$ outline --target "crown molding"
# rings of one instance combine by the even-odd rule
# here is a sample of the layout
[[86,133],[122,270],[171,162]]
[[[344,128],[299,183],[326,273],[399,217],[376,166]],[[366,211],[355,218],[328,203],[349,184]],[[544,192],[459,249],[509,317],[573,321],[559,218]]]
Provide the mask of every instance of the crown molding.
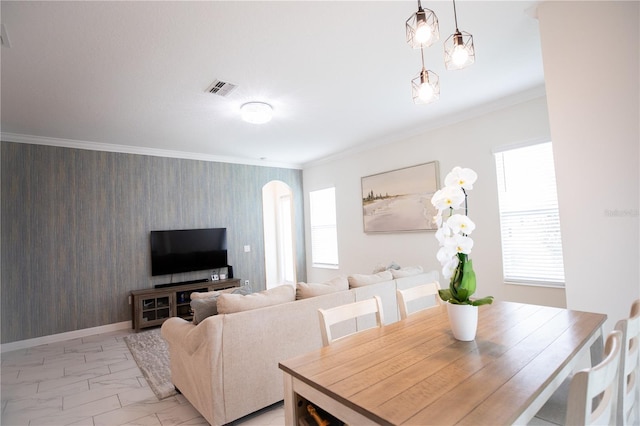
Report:
[[273,162],[232,157],[212,155],[208,154],[132,146],[84,141],[57,138],[10,133],[4,132],[0,134],[1,141],[8,142],[41,145],[97,151],[121,153],[161,157],[236,164],[291,169],[302,169],[301,165],[297,164]]

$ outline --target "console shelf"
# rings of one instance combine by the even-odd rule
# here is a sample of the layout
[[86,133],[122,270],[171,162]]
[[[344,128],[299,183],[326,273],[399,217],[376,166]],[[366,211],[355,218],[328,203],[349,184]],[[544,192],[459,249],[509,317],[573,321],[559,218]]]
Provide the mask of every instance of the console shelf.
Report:
[[193,292],[203,292],[226,289],[240,286],[240,279],[226,279],[224,280],[212,281],[183,285],[170,286],[166,287],[141,290],[136,290],[131,292],[132,305],[132,327],[137,333],[141,329],[160,325],[166,320],[171,317],[180,317],[189,320],[193,319],[190,306],[190,294]]

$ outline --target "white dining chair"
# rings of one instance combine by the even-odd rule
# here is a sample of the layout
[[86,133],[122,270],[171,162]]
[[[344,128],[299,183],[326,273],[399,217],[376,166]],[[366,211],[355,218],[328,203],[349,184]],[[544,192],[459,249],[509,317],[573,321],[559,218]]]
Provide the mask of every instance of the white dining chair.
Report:
[[593,424],[614,425],[615,423],[617,401],[616,397],[618,384],[617,380],[620,367],[622,336],[620,331],[614,330],[607,338],[605,348],[604,359],[596,366],[578,371],[572,376],[563,382],[560,386],[538,412],[528,425],[538,425],[541,419],[544,424],[565,425],[589,425]]
[[406,289],[400,290],[401,289],[396,290],[397,294],[397,301],[400,314],[400,319],[406,319],[409,314],[409,303],[419,299],[434,299],[434,304],[421,309],[415,310],[411,313],[441,305],[441,301],[438,292],[440,286],[438,282],[433,282],[431,283],[425,284]]
[[604,359],[597,366],[577,371],[570,382],[567,404],[566,425],[615,425],[617,399],[618,375],[620,364],[620,355],[622,351],[622,332],[615,330],[608,335],[605,345]]
[[622,348],[619,377],[617,417],[617,425],[636,425],[640,424],[640,385],[638,381],[640,377],[640,299],[633,301],[631,308],[629,318],[618,321],[614,328],[622,333]]
[[382,300],[378,295],[371,298],[327,309],[318,309],[319,315],[323,346],[328,346],[334,341],[355,333],[351,333],[338,337],[334,337],[331,330],[331,326],[339,323],[365,315],[374,314],[376,319],[376,326],[380,327],[383,323]]

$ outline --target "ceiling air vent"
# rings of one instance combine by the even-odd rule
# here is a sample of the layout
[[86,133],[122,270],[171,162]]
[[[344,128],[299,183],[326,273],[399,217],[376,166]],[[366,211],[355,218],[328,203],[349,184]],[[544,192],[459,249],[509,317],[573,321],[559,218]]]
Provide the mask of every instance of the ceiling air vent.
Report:
[[237,88],[237,85],[231,83],[218,80],[215,80],[209,87],[207,90],[210,93],[225,97],[231,93],[231,92]]

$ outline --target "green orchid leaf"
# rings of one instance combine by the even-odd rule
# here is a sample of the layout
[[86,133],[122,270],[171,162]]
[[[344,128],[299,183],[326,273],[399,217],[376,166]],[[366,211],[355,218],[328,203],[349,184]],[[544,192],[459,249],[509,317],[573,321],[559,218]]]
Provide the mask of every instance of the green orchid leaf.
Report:
[[468,299],[470,294],[469,293],[467,289],[461,288],[459,289],[458,290],[456,300],[458,300],[460,302],[466,302]]
[[490,304],[493,302],[494,297],[492,296],[488,296],[483,298],[472,301],[471,305],[472,304],[474,306],[479,306],[483,305]]
[[476,290],[476,276],[472,266],[472,260],[468,259],[464,264],[463,269],[463,273],[461,283],[461,288],[468,290],[468,297],[474,294]]
[[443,301],[448,301],[452,299],[451,291],[448,289],[444,289],[442,290],[438,290],[439,296]]
[[454,286],[452,284],[448,290],[451,298],[458,299],[458,292]]

